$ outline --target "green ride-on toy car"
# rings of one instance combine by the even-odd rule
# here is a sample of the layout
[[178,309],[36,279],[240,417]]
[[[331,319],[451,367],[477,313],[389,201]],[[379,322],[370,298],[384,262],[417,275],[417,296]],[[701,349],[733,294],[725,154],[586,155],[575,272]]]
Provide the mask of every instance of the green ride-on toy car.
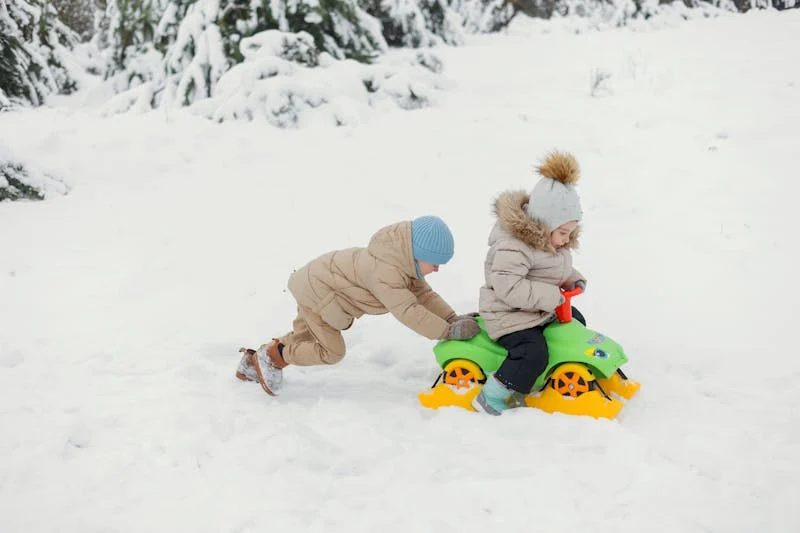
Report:
[[[605,335],[589,329],[577,320],[572,320],[571,298],[581,292],[580,287],[563,293],[565,300],[556,310],[557,319],[545,328],[544,333],[549,348],[549,362],[544,372],[537,378],[531,393],[525,396],[512,395],[512,405],[534,407],[550,413],[557,412],[574,415],[586,415],[598,418],[614,418],[623,406],[623,402],[631,398],[640,388],[640,384],[627,378],[620,367],[629,360],[620,345]],[[435,344],[434,351],[437,362],[443,370],[430,390],[419,394],[420,402],[427,407],[460,406],[473,411],[471,403],[486,380],[487,375],[496,372],[507,355],[507,351],[488,336],[483,318],[476,317],[482,332],[470,340],[444,340]]]

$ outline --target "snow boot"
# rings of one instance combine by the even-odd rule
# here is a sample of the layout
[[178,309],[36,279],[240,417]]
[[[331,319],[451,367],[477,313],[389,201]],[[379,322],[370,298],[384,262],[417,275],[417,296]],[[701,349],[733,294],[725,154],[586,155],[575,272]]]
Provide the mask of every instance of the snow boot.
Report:
[[245,352],[236,374],[237,378],[250,381],[258,381],[266,393],[273,396],[278,395],[282,385],[282,369],[288,365],[280,354],[278,339],[273,339],[271,343],[264,344],[257,350],[242,348],[239,352]]
[[490,375],[479,393],[472,401],[472,406],[476,411],[496,416],[501,415],[502,412],[510,408],[507,402],[512,393],[492,375]]
[[236,373],[237,378],[243,381],[258,381],[258,375],[255,369],[255,364],[254,360],[255,356],[255,350],[244,348],[240,348],[239,352],[244,353],[238,365]]

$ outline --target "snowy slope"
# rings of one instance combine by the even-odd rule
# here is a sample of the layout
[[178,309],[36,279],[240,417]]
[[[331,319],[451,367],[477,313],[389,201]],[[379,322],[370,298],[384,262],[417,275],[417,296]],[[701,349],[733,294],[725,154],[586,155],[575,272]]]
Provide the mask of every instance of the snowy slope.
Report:
[[[800,12],[770,12],[695,21],[653,31],[572,34],[559,26],[518,19],[507,36],[477,37],[467,46],[439,51],[453,85],[434,109],[380,113],[363,126],[286,131],[260,123],[218,124],[177,113],[102,117],[65,106],[0,115],[0,142],[16,156],[68,181],[71,194],[36,203],[3,203],[0,210],[0,532],[275,531],[406,531],[794,532],[800,470],[795,454],[799,368],[791,326],[797,294],[794,272],[797,126],[800,121]],[[572,151],[581,163],[585,232],[575,265],[590,279],[587,294],[576,302],[594,327],[621,342],[632,359],[626,370],[644,386],[615,422],[518,410],[494,420],[456,409],[426,411],[415,398],[437,375],[430,343],[387,317],[366,317],[345,333],[349,355],[336,367],[287,369],[284,394],[276,400],[233,378],[239,346],[255,346],[290,327],[294,307],[284,285],[291,270],[327,250],[362,244],[383,224],[433,213],[447,220],[456,237],[456,258],[428,280],[460,313],[476,309],[493,198],[505,189],[533,187],[532,165],[553,147]],[[607,76],[592,98],[592,80]]]

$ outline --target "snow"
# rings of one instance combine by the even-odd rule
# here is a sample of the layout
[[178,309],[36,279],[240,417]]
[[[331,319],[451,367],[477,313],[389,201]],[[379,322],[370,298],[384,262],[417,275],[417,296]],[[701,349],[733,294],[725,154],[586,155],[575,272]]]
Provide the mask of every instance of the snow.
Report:
[[[15,158],[68,181],[70,193],[40,202],[0,203],[0,530],[33,532],[234,531],[409,531],[796,532],[799,363],[794,353],[794,240],[800,76],[800,12],[770,11],[697,20],[653,30],[575,33],[557,24],[516,19],[508,35],[474,36],[465,47],[436,49],[453,84],[432,107],[410,112],[387,108],[355,126],[282,130],[261,122],[214,122],[177,110],[103,117],[68,105],[0,114],[0,145]],[[614,422],[550,414],[525,408],[492,419],[454,408],[432,411],[419,406],[416,397],[437,375],[431,344],[388,317],[366,317],[345,333],[349,354],[335,367],[287,368],[284,393],[276,399],[234,378],[239,346],[255,346],[290,328],[294,307],[284,285],[293,268],[328,250],[363,244],[381,225],[426,214],[442,216],[455,232],[456,256],[428,281],[461,313],[476,309],[493,198],[505,189],[533,187],[532,165],[553,147],[572,151],[583,167],[584,234],[575,265],[589,278],[587,294],[575,302],[594,328],[622,343],[631,359],[625,370],[643,386]],[[604,90],[592,96],[593,73],[605,72]]]

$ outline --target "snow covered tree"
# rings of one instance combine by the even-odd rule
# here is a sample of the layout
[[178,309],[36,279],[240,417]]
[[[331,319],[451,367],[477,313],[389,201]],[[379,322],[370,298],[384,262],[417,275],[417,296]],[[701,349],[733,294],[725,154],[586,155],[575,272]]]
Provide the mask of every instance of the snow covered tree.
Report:
[[384,39],[392,47],[428,47],[443,43],[454,45],[461,44],[464,40],[463,20],[456,11],[452,9],[446,0],[362,0],[361,4],[369,14],[381,21]]
[[0,18],[0,109],[10,107],[14,101],[27,101],[36,105],[40,104],[47,94],[55,90],[55,85],[51,76],[46,75],[47,71],[46,65],[37,55],[33,55],[25,45],[14,35],[7,33]]
[[160,16],[158,0],[96,0],[100,13],[96,26],[95,42],[98,48],[106,52],[108,63],[106,77],[125,70],[129,65],[132,59],[147,52],[152,49],[156,25]]
[[778,10],[783,10],[795,8],[800,8],[800,0],[732,0],[739,12],[746,12],[752,9],[768,9],[770,6]]
[[557,0],[512,0],[513,5],[523,13],[528,16],[535,18],[540,18],[549,19],[556,10],[557,4],[564,3]]
[[168,101],[181,105],[188,105],[198,100],[212,96],[214,87],[222,75],[233,65],[240,63],[244,58],[240,45],[242,40],[262,31],[274,29],[289,33],[306,33],[311,36],[318,50],[326,52],[335,58],[352,58],[361,61],[371,60],[388,48],[380,30],[380,23],[360,8],[354,0],[276,0],[173,0],[168,5],[158,29],[156,40],[159,46],[165,46],[165,88]]
[[210,97],[215,84],[231,64],[225,55],[222,35],[216,22],[219,14],[220,0],[198,0],[190,5],[178,28],[174,43],[167,49],[165,60],[167,92],[170,101],[182,105],[188,105],[197,100]]
[[34,105],[42,104],[46,96],[54,92],[69,93],[77,88],[70,61],[70,50],[78,41],[77,35],[60,21],[53,6],[44,0],[0,0],[0,107],[7,106],[14,102],[28,102]]
[[381,33],[380,22],[363,10],[356,0],[281,0],[272,2],[265,0],[251,0],[251,4],[255,6],[256,19],[251,19],[249,24],[244,25],[246,33],[239,32],[241,37],[249,36],[261,31],[272,29],[294,33],[305,32],[312,36],[319,51],[327,52],[337,59],[348,58],[367,63],[386,50],[386,42]]
[[[711,16],[719,10],[735,10],[732,2],[728,0],[606,0],[602,1],[592,0],[559,0],[547,16],[577,16],[585,21],[585,27],[599,29],[604,28],[634,26],[641,24],[652,27],[652,24],[657,24],[662,15],[675,16],[680,20],[685,20],[693,16],[702,17]],[[534,2],[539,0],[514,0],[518,2]]]
[[[332,60],[353,60],[366,64],[378,60],[391,44],[400,47],[425,47],[440,44],[458,44],[463,41],[465,20],[458,10],[463,9],[472,17],[470,31],[495,31],[508,23],[515,11],[505,0],[454,0],[414,0],[104,0],[117,5],[116,12],[107,11],[106,20],[121,20],[118,11],[123,1],[155,4],[162,15],[152,35],[152,49],[164,56],[157,66],[142,54],[135,65],[130,58],[125,60],[125,77],[117,84],[118,97],[114,97],[103,109],[104,114],[159,107],[194,106],[205,100],[215,99],[202,109],[213,109],[218,106],[217,85],[225,74],[245,61],[249,52],[251,66],[241,71],[254,80],[277,76],[272,66],[262,73],[259,66],[251,63],[266,62],[267,53],[274,53],[284,61],[279,69],[282,76],[303,71],[287,65],[294,63],[307,67],[317,67],[317,55],[324,54]],[[391,100],[405,108],[424,105],[432,99],[426,96],[415,99],[413,90],[393,90]],[[253,37],[269,31],[280,32],[282,43],[295,43],[276,47]],[[385,76],[397,84],[402,77],[392,70]],[[315,52],[312,60],[305,51],[310,41]],[[313,107],[318,100],[314,94],[304,100]],[[234,94],[231,82],[227,82],[225,94]],[[258,53],[244,48],[245,42],[259,49]],[[225,116],[247,116],[246,112],[237,111]],[[427,87],[433,84],[426,80],[417,85]],[[387,82],[380,86],[387,89],[392,84]],[[383,88],[379,95],[391,93]],[[121,40],[110,45],[120,47]]]
[[198,101],[192,105],[192,111],[218,122],[233,120],[264,120],[278,127],[289,128],[325,124],[330,126],[359,123],[375,109],[418,109],[432,104],[447,83],[440,76],[441,61],[428,50],[408,50],[382,56],[374,63],[366,64],[349,59],[337,60],[326,53],[317,53],[313,38],[305,32],[291,33],[268,30],[243,39],[241,47],[245,60],[228,70],[218,82],[212,97]]
[[[450,6],[459,13],[463,20],[463,24],[466,30],[471,33],[487,33],[500,31],[510,23],[520,8],[520,2],[525,0],[449,0]],[[551,3],[555,0],[531,0]]]
[[78,34],[79,38],[83,41],[89,40],[94,32],[94,20],[95,10],[93,0],[51,0],[61,21]]
[[164,54],[176,40],[181,22],[185,16],[190,6],[198,0],[165,0],[162,13],[159,20],[154,39],[156,49]]

